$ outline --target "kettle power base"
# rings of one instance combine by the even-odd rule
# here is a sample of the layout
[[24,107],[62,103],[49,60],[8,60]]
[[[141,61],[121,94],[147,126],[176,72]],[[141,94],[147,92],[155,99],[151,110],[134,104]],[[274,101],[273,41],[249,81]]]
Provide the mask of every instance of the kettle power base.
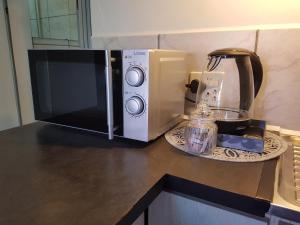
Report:
[[260,120],[250,120],[249,125],[243,132],[244,133],[240,135],[226,134],[218,134],[218,138],[217,145],[219,147],[229,148],[232,148],[245,151],[261,153],[264,151],[264,142],[266,125],[266,121]]
[[[211,155],[200,155],[199,157],[224,161],[237,162],[255,162],[268,160],[277,157],[286,151],[289,145],[279,136],[270,132],[266,131],[264,138],[264,149],[263,153],[251,152],[230,148],[220,147],[216,147],[213,151]],[[188,154],[185,149],[185,141],[184,136],[185,128],[187,123],[183,122],[176,127],[166,133],[165,137],[168,143],[174,146],[173,151],[180,150],[185,152]]]

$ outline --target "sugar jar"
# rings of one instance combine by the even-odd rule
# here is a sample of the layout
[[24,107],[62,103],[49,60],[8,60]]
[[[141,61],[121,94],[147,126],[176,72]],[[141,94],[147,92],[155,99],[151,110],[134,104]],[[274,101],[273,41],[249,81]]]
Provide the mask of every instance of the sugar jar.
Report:
[[209,108],[207,105],[203,104],[198,106],[196,110],[192,114],[188,123],[185,129],[185,151],[191,154],[198,155],[207,155],[212,154],[213,149],[216,147],[217,139],[217,125],[215,124],[215,120],[213,116],[213,112]]

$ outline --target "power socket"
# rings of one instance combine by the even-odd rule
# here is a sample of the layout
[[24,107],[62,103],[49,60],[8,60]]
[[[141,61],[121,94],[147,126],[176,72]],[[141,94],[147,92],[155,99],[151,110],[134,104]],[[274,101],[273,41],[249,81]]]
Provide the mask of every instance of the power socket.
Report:
[[190,72],[189,77],[189,82],[191,82],[193,80],[199,80],[200,81],[201,80],[201,76],[202,72],[195,71],[191,71],[193,72]]
[[205,103],[210,106],[217,106],[217,102],[219,90],[218,88],[207,88],[209,89],[204,89],[206,90],[202,93],[202,97],[201,99],[203,103]]
[[[222,82],[224,74],[224,72],[205,72],[203,75],[202,72],[201,72],[194,71],[190,73],[189,78],[189,83],[193,80],[198,80],[199,82],[200,89],[201,95],[201,101],[211,106],[215,106],[217,105],[217,101],[219,98],[220,93],[222,86]],[[197,98],[196,94],[192,93],[191,92],[189,88],[186,93],[186,98],[192,102],[196,102],[196,98]]]
[[224,72],[206,72],[202,75],[201,80],[201,85],[203,85],[201,97],[202,102],[205,103],[210,106],[217,106],[219,97],[220,97]]

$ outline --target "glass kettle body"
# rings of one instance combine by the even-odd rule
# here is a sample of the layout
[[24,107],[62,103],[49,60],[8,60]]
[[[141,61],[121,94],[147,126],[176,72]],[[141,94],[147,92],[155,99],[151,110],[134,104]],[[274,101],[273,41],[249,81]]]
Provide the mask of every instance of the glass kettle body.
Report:
[[198,87],[197,96],[197,103],[209,105],[208,106],[213,110],[217,125],[220,133],[240,134],[249,126],[250,120],[253,116],[253,103],[262,83],[263,73],[262,65],[258,56],[253,52],[243,49],[229,48],[214,51],[208,54],[208,60],[203,69],[201,77],[201,81]]

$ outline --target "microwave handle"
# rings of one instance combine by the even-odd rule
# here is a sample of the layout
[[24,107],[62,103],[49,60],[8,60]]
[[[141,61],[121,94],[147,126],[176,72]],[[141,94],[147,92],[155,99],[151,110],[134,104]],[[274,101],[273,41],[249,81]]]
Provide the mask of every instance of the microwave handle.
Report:
[[109,50],[105,50],[105,69],[106,89],[106,94],[107,114],[107,118],[108,134],[109,140],[112,140],[113,138],[113,125],[114,121],[113,114],[113,98],[112,75],[111,56],[111,51]]

